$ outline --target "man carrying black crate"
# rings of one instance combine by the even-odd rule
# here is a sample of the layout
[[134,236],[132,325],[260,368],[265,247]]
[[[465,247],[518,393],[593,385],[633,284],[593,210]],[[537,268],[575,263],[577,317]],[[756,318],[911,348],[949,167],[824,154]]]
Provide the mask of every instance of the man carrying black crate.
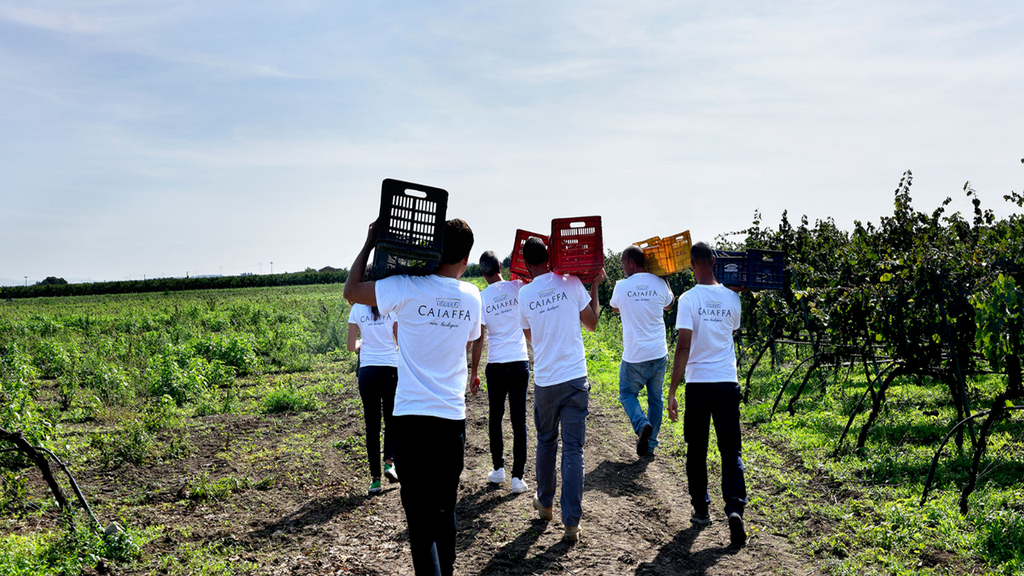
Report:
[[687,444],[686,468],[693,513],[690,521],[701,526],[710,523],[707,466],[707,456],[710,421],[714,421],[722,464],[722,489],[732,545],[741,547],[747,542],[743,514],[747,499],[741,451],[740,406],[741,394],[738,382],[733,337],[734,332],[740,328],[740,298],[734,291],[718,283],[714,273],[714,251],[703,241],[692,246],[690,254],[696,285],[679,297],[676,324],[678,335],[670,384],[668,412],[673,423],[678,419],[677,387],[685,375],[684,438]]
[[392,276],[376,281],[365,281],[364,272],[375,235],[372,223],[365,244],[352,265],[344,290],[344,297],[351,302],[377,306],[381,314],[395,313],[402,328],[398,334],[399,355],[398,380],[393,413],[395,433],[394,462],[402,471],[401,500],[406,513],[414,568],[417,575],[452,575],[454,567],[456,536],[455,508],[460,474],[464,468],[466,363],[467,343],[480,337],[481,299],[477,286],[458,280],[466,270],[474,234],[463,220],[446,221],[441,262],[433,274],[426,276]]
[[563,541],[576,543],[579,539],[584,475],[583,453],[589,397],[586,357],[581,332],[581,325],[591,332],[596,328],[599,316],[598,287],[607,276],[601,269],[591,284],[589,294],[577,277],[550,273],[548,251],[541,238],[531,237],[524,243],[523,256],[533,281],[520,289],[519,304],[520,326],[534,346],[534,413],[537,432],[536,470],[537,490],[533,504],[542,520],[551,520],[554,495],[557,486],[555,464],[558,450],[559,430],[561,426],[562,456],[561,466],[562,490],[560,501],[561,518],[564,528]]
[[487,477],[491,483],[500,484],[506,479],[502,424],[507,396],[513,435],[513,455],[511,473],[511,491],[516,494],[528,492],[528,486],[524,479],[527,450],[526,407],[529,376],[528,350],[525,336],[519,325],[518,298],[523,282],[519,280],[506,281],[502,279],[500,262],[492,251],[486,251],[480,256],[479,267],[488,285],[481,293],[483,306],[482,325],[482,336],[473,344],[471,366],[473,390],[475,394],[479,381],[477,377],[485,335],[488,346],[488,356],[485,371],[489,411],[489,443],[493,466]]
[[[619,376],[619,399],[637,436],[636,453],[642,457],[652,452],[658,445],[657,439],[662,420],[664,379],[667,362],[667,346],[663,311],[672,307],[674,296],[666,281],[646,271],[644,251],[633,244],[622,252],[621,263],[625,278],[616,282],[610,302],[611,307],[621,315],[623,331],[623,350]],[[649,411],[644,415],[638,396],[646,387]]]

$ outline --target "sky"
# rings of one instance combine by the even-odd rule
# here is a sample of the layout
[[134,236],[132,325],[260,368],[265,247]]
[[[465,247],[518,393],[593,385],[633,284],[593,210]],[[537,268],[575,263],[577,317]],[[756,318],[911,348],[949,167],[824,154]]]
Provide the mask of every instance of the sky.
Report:
[[432,2],[119,0],[0,0],[0,284],[33,283],[53,275],[77,282],[210,274],[275,273],[351,264],[379,207],[381,180],[393,178],[444,188],[449,191],[448,216],[466,219],[477,235],[471,262],[485,249],[508,255],[517,228],[545,232],[553,218],[600,214],[606,248],[621,250],[634,241],[689,230],[695,242],[749,227],[756,209],[774,227],[785,209],[792,218],[834,219],[841,229],[891,213],[893,193],[904,170],[914,171],[914,206],[929,212],[950,196],[955,210],[971,211],[962,189],[967,180],[999,217],[1011,212],[1002,195],[1024,189],[1024,3],[937,1],[605,1],[601,0]]

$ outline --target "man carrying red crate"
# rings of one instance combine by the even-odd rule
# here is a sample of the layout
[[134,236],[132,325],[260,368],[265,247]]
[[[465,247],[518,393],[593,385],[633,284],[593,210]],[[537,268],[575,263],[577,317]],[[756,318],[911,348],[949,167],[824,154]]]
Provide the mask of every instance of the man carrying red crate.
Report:
[[364,281],[364,272],[374,240],[374,224],[370,228],[365,244],[352,265],[344,290],[344,297],[351,302],[377,306],[381,314],[395,313],[402,328],[398,334],[399,354],[398,381],[392,420],[395,430],[394,462],[402,470],[401,499],[406,513],[414,568],[417,575],[452,575],[455,557],[456,529],[455,509],[459,479],[464,466],[465,424],[466,344],[480,337],[481,301],[479,291],[473,284],[459,281],[468,264],[468,256],[473,244],[473,232],[463,220],[446,221],[441,262],[430,276],[393,276],[375,281]]
[[478,369],[485,335],[488,343],[488,357],[485,371],[489,409],[489,440],[493,469],[488,474],[488,480],[496,485],[506,481],[502,422],[507,396],[513,435],[513,457],[511,489],[514,494],[524,493],[529,489],[524,477],[527,452],[526,408],[529,371],[527,343],[523,331],[519,328],[518,299],[523,282],[519,280],[507,281],[502,279],[500,262],[491,250],[481,254],[479,266],[488,285],[481,293],[483,308],[481,337],[473,344],[471,368],[471,381],[476,394]]
[[678,298],[677,323],[678,335],[670,384],[668,412],[673,423],[678,419],[677,387],[685,375],[684,436],[687,445],[686,469],[693,512],[691,521],[699,525],[710,524],[707,466],[708,439],[710,422],[714,421],[722,464],[722,491],[733,546],[742,546],[747,542],[743,514],[747,499],[741,451],[740,406],[741,394],[737,377],[733,333],[740,328],[740,298],[734,291],[718,283],[714,273],[714,251],[703,241],[691,247],[691,262],[697,284]]
[[[623,330],[623,351],[619,377],[620,401],[637,436],[636,451],[638,456],[646,456],[655,449],[662,419],[664,378],[667,364],[667,347],[663,311],[671,309],[674,297],[670,287],[662,278],[646,272],[644,251],[632,244],[622,252],[621,263],[625,278],[616,282],[610,302],[611,307],[621,315]],[[644,414],[637,395],[646,387],[649,413]]]
[[563,453],[561,464],[562,490],[560,501],[561,517],[564,528],[563,541],[576,542],[579,538],[584,475],[583,453],[589,396],[586,360],[580,325],[593,332],[599,319],[598,286],[607,277],[603,270],[598,271],[588,293],[578,277],[550,273],[548,249],[538,237],[532,237],[523,245],[523,257],[534,281],[521,288],[519,295],[520,326],[533,343],[534,351],[535,402],[534,413],[537,436],[536,466],[537,488],[534,504],[542,520],[551,520],[554,495],[557,486],[555,464],[557,456],[560,426]]

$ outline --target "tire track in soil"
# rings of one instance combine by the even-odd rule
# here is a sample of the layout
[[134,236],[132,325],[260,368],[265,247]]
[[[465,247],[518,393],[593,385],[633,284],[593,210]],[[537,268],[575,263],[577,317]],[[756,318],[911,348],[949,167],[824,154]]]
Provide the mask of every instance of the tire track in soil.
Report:
[[[485,476],[491,469],[487,435],[487,394],[468,397],[466,461],[459,488],[456,574],[688,575],[779,574],[820,575],[812,560],[795,552],[786,538],[755,527],[765,525],[756,509],[747,510],[748,533],[752,536],[744,549],[730,549],[728,529],[721,512],[720,495],[712,494],[713,524],[700,530],[689,522],[690,509],[680,455],[662,445],[654,458],[638,459],[635,454],[635,438],[622,411],[591,400],[585,451],[586,470],[581,542],[575,545],[562,544],[557,492],[553,522],[538,521],[533,505],[535,437],[530,416],[526,478],[531,490],[521,495],[511,494],[509,482],[496,486],[488,483]],[[375,497],[356,496],[340,497],[330,502],[335,510],[326,514],[330,519],[319,525],[319,533],[298,543],[304,550],[263,571],[270,574],[413,574],[404,514],[397,484]],[[506,455],[511,465],[511,434],[506,413]],[[715,491],[719,481],[712,473],[709,483]],[[352,486],[363,484],[363,478],[348,483]],[[305,512],[317,514],[306,503]]]

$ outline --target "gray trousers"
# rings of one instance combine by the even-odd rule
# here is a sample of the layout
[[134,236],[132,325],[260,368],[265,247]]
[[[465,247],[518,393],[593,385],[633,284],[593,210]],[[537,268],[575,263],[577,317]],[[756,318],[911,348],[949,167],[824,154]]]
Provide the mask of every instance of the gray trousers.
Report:
[[557,483],[555,466],[558,448],[559,430],[561,426],[562,456],[561,465],[562,489],[560,504],[562,523],[566,526],[578,526],[582,513],[582,501],[584,481],[584,467],[583,456],[589,396],[588,378],[584,377],[550,386],[536,386],[534,392],[534,414],[537,433],[536,467],[537,496],[542,506],[552,507]]

